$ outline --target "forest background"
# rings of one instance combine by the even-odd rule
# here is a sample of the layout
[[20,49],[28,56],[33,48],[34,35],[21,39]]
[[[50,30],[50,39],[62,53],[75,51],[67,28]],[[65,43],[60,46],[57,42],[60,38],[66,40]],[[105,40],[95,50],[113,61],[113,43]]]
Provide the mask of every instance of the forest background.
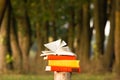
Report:
[[[42,73],[44,72],[44,68],[46,64],[40,56],[42,50],[45,50],[44,44],[58,39],[61,39],[66,41],[73,52],[77,55],[78,59],[80,59],[80,63],[81,73],[105,73],[109,72],[111,73],[120,74],[120,20],[120,0],[0,0],[0,74],[12,72],[13,73],[30,73],[37,74]],[[107,27],[111,28],[108,30],[110,34],[106,35],[105,36],[105,32],[106,26]],[[106,25],[107,23],[111,24],[107,26]]]

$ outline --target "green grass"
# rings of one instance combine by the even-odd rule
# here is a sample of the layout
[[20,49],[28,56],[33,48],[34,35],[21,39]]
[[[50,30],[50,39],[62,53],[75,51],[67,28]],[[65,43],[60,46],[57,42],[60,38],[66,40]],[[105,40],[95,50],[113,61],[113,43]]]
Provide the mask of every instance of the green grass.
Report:
[[37,75],[1,75],[0,78],[0,80],[53,80],[53,77],[50,75],[41,75],[43,76]]
[[101,74],[97,75],[89,74],[81,74],[79,75],[74,75],[72,76],[72,80],[113,80],[113,77],[115,77],[111,74],[107,74],[101,75],[103,74],[99,75]]
[[[0,80],[54,80],[53,77],[53,75],[47,75],[49,74],[45,75],[27,75],[13,74],[15,75],[9,74],[11,75],[0,75]],[[111,74],[100,75],[86,74],[74,74],[73,73],[72,78],[71,80],[114,80],[112,79],[113,75]]]

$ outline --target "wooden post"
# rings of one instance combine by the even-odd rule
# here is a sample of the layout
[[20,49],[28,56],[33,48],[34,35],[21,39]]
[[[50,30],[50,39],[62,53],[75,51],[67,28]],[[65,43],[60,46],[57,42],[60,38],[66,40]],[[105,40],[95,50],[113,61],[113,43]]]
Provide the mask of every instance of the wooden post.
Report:
[[54,75],[54,80],[71,80],[71,73],[69,72],[56,72],[55,70]]

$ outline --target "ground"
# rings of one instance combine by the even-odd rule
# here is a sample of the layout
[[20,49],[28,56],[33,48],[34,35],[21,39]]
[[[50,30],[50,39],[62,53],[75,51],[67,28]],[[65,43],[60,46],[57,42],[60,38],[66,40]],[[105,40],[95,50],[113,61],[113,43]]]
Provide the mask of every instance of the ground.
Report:
[[[39,75],[41,74],[37,75],[39,74],[35,75],[32,74],[26,75],[21,74],[23,75],[20,74],[6,74],[4,75],[0,75],[0,80],[53,80],[53,76],[55,75],[51,74],[45,74]],[[116,77],[115,76],[115,75],[110,73],[102,74],[86,74],[78,73],[80,74],[76,73],[73,73],[71,78],[73,78],[70,80],[116,80],[112,78]]]

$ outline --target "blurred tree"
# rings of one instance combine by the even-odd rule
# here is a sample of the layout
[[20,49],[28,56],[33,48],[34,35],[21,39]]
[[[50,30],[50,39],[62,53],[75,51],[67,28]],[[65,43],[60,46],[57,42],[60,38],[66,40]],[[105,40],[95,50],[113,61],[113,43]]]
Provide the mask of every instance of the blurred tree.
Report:
[[41,27],[39,23],[36,23],[36,35],[37,39],[36,37],[37,46],[38,50],[37,48],[37,53],[35,57],[36,64],[35,65],[37,64],[39,66],[36,66],[36,71],[39,69],[42,71],[40,72],[44,71],[45,62],[44,62],[42,57],[40,57],[41,51],[43,50],[42,46],[43,46],[42,42],[43,44],[41,37],[42,39],[41,35],[42,37],[40,30],[41,32]]
[[106,46],[105,51],[103,58],[103,63],[104,71],[107,71],[105,70],[109,71],[113,70],[112,69],[114,58],[114,37],[115,23],[115,19],[114,21],[115,15],[115,5],[113,0],[108,0],[108,6],[109,4],[108,11],[109,9],[108,13],[108,17],[110,22],[110,31]]
[[53,0],[50,0],[50,3],[49,8],[50,8],[52,9],[48,11],[50,11],[51,18],[50,21],[52,29],[51,33],[52,31],[53,33],[52,32],[53,37],[53,40],[56,40],[57,38],[57,33],[56,20],[56,12],[55,14],[56,10],[55,8],[56,4],[57,1]]
[[[41,22],[41,27],[40,32],[41,30],[41,36],[42,38],[41,39],[43,43],[43,44],[48,42],[49,34],[48,36],[49,28],[49,24],[50,12],[49,13],[50,9],[49,11],[48,6],[49,6],[48,1],[47,0],[45,1],[46,0],[42,0],[40,1],[41,7],[40,5],[41,11],[42,16],[41,16],[43,20]],[[48,5],[46,5],[47,3]],[[44,48],[43,47],[43,49],[44,49]]]
[[120,34],[120,0],[115,0],[115,66],[114,71],[119,74],[120,74],[120,48],[119,50],[120,46],[120,36],[119,38]]
[[83,16],[82,23],[83,21],[82,25],[83,27],[82,28],[81,39],[80,50],[79,54],[80,54],[81,65],[81,69],[84,71],[88,69],[88,67],[90,56],[90,44],[91,40],[90,36],[91,38],[90,33],[90,23],[89,25],[90,21],[90,10],[89,5],[90,7],[90,3],[88,0],[86,3],[85,1],[82,7],[83,9]]
[[82,5],[83,5],[81,1],[77,2],[76,3],[76,8],[77,6],[76,13],[76,34],[75,32],[76,36],[76,41],[77,45],[76,43],[76,49],[75,51],[78,55],[80,59],[79,53],[80,55],[80,48],[81,40],[82,36],[81,38],[82,34],[83,24],[83,19],[82,21],[83,17],[83,10]]
[[16,23],[13,12],[10,13],[12,13],[11,17],[10,26],[10,40],[12,53],[13,59],[13,66],[14,70],[21,71],[22,69],[22,56],[18,42],[17,35],[16,24],[15,26]]
[[31,44],[31,34],[30,29],[31,31],[30,24],[27,8],[27,4],[26,6],[27,2],[28,1],[24,0],[19,2],[21,4],[17,5],[17,9],[15,9],[16,14],[17,28],[18,32],[17,30],[18,38],[19,45],[22,55],[22,62],[23,72],[27,73],[29,70],[29,52]]
[[0,0],[0,25],[2,21],[2,19],[4,16],[4,14],[6,6],[6,0],[2,1],[4,0]]
[[97,52],[94,52],[99,55],[104,54],[104,39],[105,37],[104,33],[105,25],[107,20],[106,11],[106,4],[107,6],[106,1],[102,0],[100,1],[96,0],[95,0],[93,1],[94,5],[94,14],[93,12],[94,16],[94,26],[96,31],[95,36],[96,34],[95,38],[96,36],[96,44],[97,48],[96,46],[97,51],[96,49]]
[[93,66],[96,66],[96,69],[93,70],[99,71],[103,71],[100,69],[102,69],[101,65],[102,63],[101,62],[101,58],[104,53],[104,47],[105,33],[104,35],[105,26],[107,19],[107,13],[106,15],[107,11],[106,13],[107,6],[106,8],[107,4],[107,1],[106,0],[102,0],[98,1],[99,0],[93,0],[94,8],[93,17],[94,21],[95,35],[95,47],[96,45],[94,52],[95,63],[92,64],[96,64]]
[[37,6],[40,7],[37,9],[40,9],[39,14],[40,15],[42,16],[38,17],[41,19],[37,19],[37,21],[35,23],[35,28],[36,34],[35,32],[36,36],[37,48],[37,52],[35,58],[36,64],[40,66],[36,66],[36,71],[39,69],[42,73],[44,70],[45,62],[43,60],[41,56],[40,58],[40,54],[43,53],[41,51],[45,49],[43,45],[43,44],[47,43],[49,38],[49,33],[48,35],[49,31],[49,17],[50,13],[49,15],[48,5],[45,5],[49,3],[48,2],[47,0],[45,1],[46,0],[41,0],[39,1],[40,5],[41,6]]
[[75,2],[74,0],[70,0],[69,5],[69,20],[68,33],[68,45],[72,50],[73,52],[74,50],[74,39],[75,25],[75,4],[74,6]]
[[9,32],[9,24],[8,26],[9,22],[9,0],[3,0],[5,1],[0,0],[0,4],[2,4],[0,6],[1,10],[0,8],[1,12],[0,13],[3,13],[1,14],[0,15],[0,20],[1,18],[0,23],[0,73],[6,72],[7,68],[6,66],[6,62],[5,57],[6,59],[6,54],[10,52],[8,52],[8,47],[9,41],[8,43],[9,39],[9,34],[8,36]]

